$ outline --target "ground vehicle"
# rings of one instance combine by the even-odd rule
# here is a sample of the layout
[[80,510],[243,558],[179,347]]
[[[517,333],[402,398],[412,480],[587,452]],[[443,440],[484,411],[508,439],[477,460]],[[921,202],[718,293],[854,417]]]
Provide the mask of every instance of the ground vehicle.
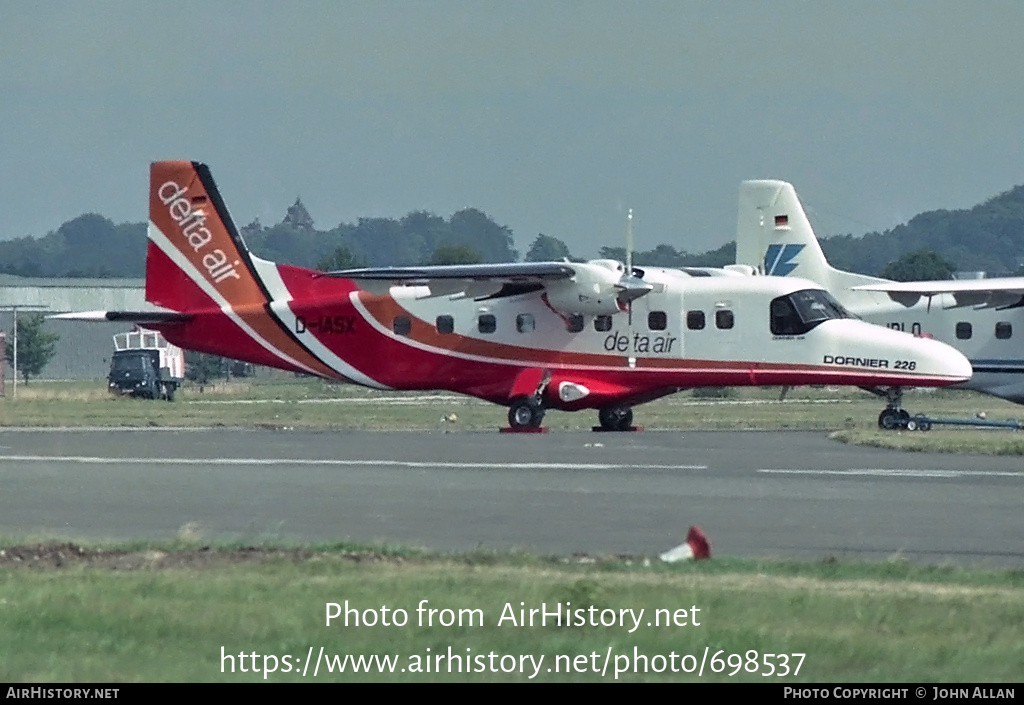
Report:
[[114,352],[112,356],[110,373],[108,377],[109,389],[114,394],[172,401],[175,393],[184,379],[184,354],[181,349],[169,343],[159,332],[143,330],[114,335]]

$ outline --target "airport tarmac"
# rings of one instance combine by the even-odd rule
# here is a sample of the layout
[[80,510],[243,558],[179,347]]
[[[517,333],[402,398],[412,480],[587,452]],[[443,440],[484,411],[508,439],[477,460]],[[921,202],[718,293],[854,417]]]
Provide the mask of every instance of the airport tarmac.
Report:
[[172,539],[187,524],[209,539],[388,542],[444,550],[520,548],[545,555],[655,555],[682,542],[690,525],[699,525],[710,538],[716,556],[885,559],[898,556],[921,562],[1024,566],[1024,470],[1018,457],[909,453],[839,444],[818,432],[693,432],[500,434],[496,432],[418,432],[195,430],[0,430],[0,534],[10,537],[44,536],[78,539]]

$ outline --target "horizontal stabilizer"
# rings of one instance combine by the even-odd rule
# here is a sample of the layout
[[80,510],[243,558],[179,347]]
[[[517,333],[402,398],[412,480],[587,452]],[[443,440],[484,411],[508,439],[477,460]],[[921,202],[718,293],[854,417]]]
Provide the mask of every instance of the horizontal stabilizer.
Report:
[[193,315],[170,311],[150,311],[146,312],[134,311],[100,311],[77,312],[51,315],[47,318],[69,320],[78,320],[96,322],[124,322],[135,323],[139,325],[184,322],[190,320]]

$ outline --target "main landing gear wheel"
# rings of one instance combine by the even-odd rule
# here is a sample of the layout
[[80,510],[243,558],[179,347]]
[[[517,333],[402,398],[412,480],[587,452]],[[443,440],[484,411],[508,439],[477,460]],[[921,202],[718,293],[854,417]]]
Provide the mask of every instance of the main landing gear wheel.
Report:
[[522,397],[513,401],[510,406],[508,416],[508,420],[511,427],[515,428],[538,427],[541,425],[545,411],[543,407],[538,400],[532,397]]
[[631,429],[633,418],[633,413],[631,409],[627,407],[608,407],[599,410],[599,421],[602,428],[608,431],[627,431]]

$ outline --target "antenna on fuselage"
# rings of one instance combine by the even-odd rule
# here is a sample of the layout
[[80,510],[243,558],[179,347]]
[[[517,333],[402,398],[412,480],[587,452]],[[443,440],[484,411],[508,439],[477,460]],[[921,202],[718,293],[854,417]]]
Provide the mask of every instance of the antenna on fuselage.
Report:
[[633,210],[628,208],[627,222],[626,245],[626,250],[625,254],[626,258],[626,275],[632,276],[632,259],[634,244],[633,219]]
[[[625,275],[631,278],[633,273],[632,263],[634,243],[633,216],[633,209],[629,208],[627,215],[626,250],[625,254],[626,258],[625,267],[626,268]],[[627,303],[627,323],[631,332],[632,320],[632,299]]]

